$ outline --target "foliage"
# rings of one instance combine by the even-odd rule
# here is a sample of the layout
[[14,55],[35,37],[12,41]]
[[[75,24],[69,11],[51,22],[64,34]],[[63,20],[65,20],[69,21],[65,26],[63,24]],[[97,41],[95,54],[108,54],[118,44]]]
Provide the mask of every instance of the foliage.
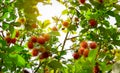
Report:
[[[33,72],[34,73],[87,73],[110,72],[114,63],[120,60],[119,56],[120,38],[120,33],[119,29],[120,23],[120,16],[119,12],[120,12],[119,4],[119,0],[88,0],[81,2],[79,2],[83,0],[56,0],[59,2],[67,8],[61,12],[61,17],[54,16],[52,19],[55,22],[54,29],[49,26],[53,23],[49,20],[46,20],[42,21],[37,19],[38,16],[41,16],[36,6],[39,2],[43,3],[44,5],[51,4],[51,0],[29,0],[31,1],[25,0],[3,0],[5,1],[0,0],[0,72],[7,73],[20,73],[25,71],[24,69],[28,68],[32,70]],[[86,41],[88,45],[85,49],[89,50],[88,51],[87,53],[81,52],[82,51],[79,52],[81,45],[79,44],[83,42],[84,41]],[[80,54],[78,58],[74,58],[74,56],[70,59],[65,59],[65,57],[69,52],[69,50],[71,54],[76,53]],[[97,47],[93,45],[94,49],[91,48],[89,42],[90,44],[93,40],[96,44],[97,42]],[[108,20],[112,17],[115,18],[115,24],[110,24],[112,23]],[[64,39],[61,43],[60,39],[62,36],[62,34],[66,34]],[[68,45],[67,41],[73,42],[70,46]],[[97,72],[94,71],[95,67],[96,67],[98,66]],[[62,16],[66,16],[66,20],[62,19]],[[66,48],[67,45],[70,48]],[[35,36],[34,38],[30,36]]]

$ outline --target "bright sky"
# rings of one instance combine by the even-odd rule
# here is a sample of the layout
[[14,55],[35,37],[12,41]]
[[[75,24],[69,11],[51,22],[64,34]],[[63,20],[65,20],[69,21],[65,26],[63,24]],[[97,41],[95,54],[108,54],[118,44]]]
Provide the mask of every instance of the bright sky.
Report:
[[42,15],[43,16],[39,16],[38,19],[41,20],[50,19],[54,16],[58,16],[58,18],[61,14],[61,13],[65,8],[65,6],[64,6],[55,0],[51,0],[52,4],[53,5],[43,5],[42,3],[38,3],[37,8],[38,6],[39,11]]

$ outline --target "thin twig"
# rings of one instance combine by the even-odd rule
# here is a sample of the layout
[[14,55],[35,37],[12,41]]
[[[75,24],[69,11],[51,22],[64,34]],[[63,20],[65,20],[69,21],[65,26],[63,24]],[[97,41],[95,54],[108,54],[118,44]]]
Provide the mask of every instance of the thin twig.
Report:
[[24,42],[25,38],[23,37],[22,41],[20,43],[21,47],[23,42]]
[[61,43],[56,47],[58,48],[63,44]]
[[43,63],[40,62],[37,68],[34,73],[36,73],[40,67],[41,67]]
[[3,31],[0,31],[3,38],[5,37]]
[[67,38],[67,40],[71,40],[71,39],[79,37],[80,36],[73,36],[75,37]]
[[[62,15],[62,13],[58,18],[60,21],[60,19]],[[56,27],[57,26],[59,21],[58,20],[56,23]]]

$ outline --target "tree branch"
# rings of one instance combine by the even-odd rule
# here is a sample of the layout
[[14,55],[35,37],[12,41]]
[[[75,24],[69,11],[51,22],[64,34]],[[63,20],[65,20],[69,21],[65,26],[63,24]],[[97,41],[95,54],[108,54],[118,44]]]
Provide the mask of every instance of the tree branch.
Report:
[[63,43],[62,50],[63,50],[67,39],[69,32],[69,30],[66,35]]
[[54,73],[56,73],[56,69],[54,69]]

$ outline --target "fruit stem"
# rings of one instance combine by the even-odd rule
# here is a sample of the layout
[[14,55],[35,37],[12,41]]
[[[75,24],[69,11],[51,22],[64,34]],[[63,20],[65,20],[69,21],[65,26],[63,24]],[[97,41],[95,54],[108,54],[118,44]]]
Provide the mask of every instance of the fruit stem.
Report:
[[3,37],[5,37],[3,31],[0,31],[1,33],[1,37],[5,38]]
[[63,43],[62,50],[63,50],[67,39],[69,32],[69,30],[66,35]]
[[24,42],[25,38],[26,37],[23,37],[22,41],[20,43],[21,47],[23,42]]
[[40,67],[41,67],[43,63],[40,62],[37,68],[34,73],[36,73]]

